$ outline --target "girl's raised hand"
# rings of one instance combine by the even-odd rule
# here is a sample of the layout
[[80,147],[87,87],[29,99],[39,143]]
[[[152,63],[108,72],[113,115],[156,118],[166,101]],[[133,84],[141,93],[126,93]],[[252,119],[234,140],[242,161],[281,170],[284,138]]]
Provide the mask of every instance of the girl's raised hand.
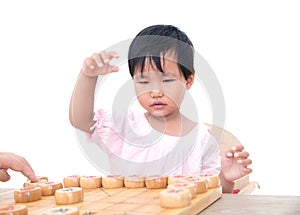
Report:
[[252,169],[248,167],[252,164],[252,160],[249,158],[249,154],[246,150],[245,152],[243,145],[239,145],[232,148],[225,153],[225,156],[222,157],[222,170],[224,177],[226,180],[231,182],[244,176],[252,172]]
[[95,77],[101,75],[105,75],[110,73],[119,71],[119,67],[115,66],[110,64],[112,59],[117,58],[119,57],[117,53],[113,51],[108,52],[106,51],[101,51],[103,52],[93,54],[91,57],[86,58],[83,65],[82,72],[86,75],[91,77]]

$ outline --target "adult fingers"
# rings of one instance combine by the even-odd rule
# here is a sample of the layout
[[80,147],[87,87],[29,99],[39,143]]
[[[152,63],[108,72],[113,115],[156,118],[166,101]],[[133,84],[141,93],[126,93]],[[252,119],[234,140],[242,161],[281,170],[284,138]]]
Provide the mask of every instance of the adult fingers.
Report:
[[22,171],[21,171],[23,175],[29,178],[32,182],[36,182],[39,181],[39,180],[35,174],[33,169],[29,163],[26,159],[22,157],[22,163],[24,164],[23,167]]
[[24,176],[28,178],[31,182],[38,182],[39,180],[33,171],[29,166],[24,166],[23,170],[21,172]]
[[10,180],[10,175],[8,174],[6,169],[0,169],[0,180],[1,182],[5,182],[9,180]]
[[38,179],[35,174],[33,170],[33,169],[29,163],[24,157],[16,155],[12,156],[11,155],[11,160],[10,164],[8,168],[9,168],[15,171],[21,172],[24,176],[28,177],[31,181],[35,182],[39,180]]

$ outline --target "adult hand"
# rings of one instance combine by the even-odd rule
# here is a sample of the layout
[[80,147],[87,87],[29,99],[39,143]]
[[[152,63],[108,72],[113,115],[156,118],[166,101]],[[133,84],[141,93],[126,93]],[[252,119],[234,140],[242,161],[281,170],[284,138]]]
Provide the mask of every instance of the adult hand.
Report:
[[30,180],[33,182],[37,182],[39,180],[35,174],[31,166],[24,157],[18,155],[10,152],[0,152],[0,181],[4,182],[9,180],[10,179],[10,175],[8,174],[7,170],[10,169],[14,171],[20,172]]

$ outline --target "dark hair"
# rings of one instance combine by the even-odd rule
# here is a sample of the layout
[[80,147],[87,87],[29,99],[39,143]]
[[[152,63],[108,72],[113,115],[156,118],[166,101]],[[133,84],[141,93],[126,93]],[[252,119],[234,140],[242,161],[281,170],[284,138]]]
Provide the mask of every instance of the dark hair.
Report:
[[137,68],[141,68],[141,74],[143,71],[146,59],[149,59],[149,62],[155,66],[160,72],[164,72],[161,65],[161,57],[165,58],[164,57],[167,52],[171,52],[175,54],[177,64],[179,69],[182,73],[186,81],[190,75],[194,73],[194,51],[193,44],[184,32],[180,30],[176,27],[171,25],[154,25],[146,28],[139,32],[133,40],[129,47],[128,58],[128,64],[130,73],[133,78],[134,72]]

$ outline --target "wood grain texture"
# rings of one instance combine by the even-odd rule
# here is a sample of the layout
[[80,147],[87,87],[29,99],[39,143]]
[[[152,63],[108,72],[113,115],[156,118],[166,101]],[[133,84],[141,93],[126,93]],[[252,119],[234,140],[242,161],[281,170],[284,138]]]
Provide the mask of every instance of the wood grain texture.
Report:
[[277,195],[273,196],[265,195],[242,195],[226,194],[222,194],[222,198],[202,211],[200,215],[220,215],[218,214],[227,215],[240,215],[244,214],[248,215],[296,215],[300,214],[300,196],[283,196]]
[[[81,215],[94,214],[103,214],[108,215],[112,214],[117,215],[140,215],[138,214],[153,215],[157,214],[160,215],[189,215],[196,214],[200,212],[220,198],[222,193],[220,186],[219,188],[209,189],[208,192],[202,194],[198,194],[196,198],[192,200],[192,204],[183,208],[169,209],[161,207],[159,201],[159,193],[162,189],[149,189],[145,188],[131,189],[124,188],[110,189],[104,189],[102,188],[90,190],[84,190],[84,201],[82,202],[70,205],[78,208]],[[58,207],[60,205],[56,205],[54,196],[43,196],[41,200],[28,203],[21,203],[26,205],[28,209],[28,214],[33,215],[40,215],[48,208]],[[0,193],[0,205],[16,204],[13,197],[13,190],[7,191],[7,190]]]

